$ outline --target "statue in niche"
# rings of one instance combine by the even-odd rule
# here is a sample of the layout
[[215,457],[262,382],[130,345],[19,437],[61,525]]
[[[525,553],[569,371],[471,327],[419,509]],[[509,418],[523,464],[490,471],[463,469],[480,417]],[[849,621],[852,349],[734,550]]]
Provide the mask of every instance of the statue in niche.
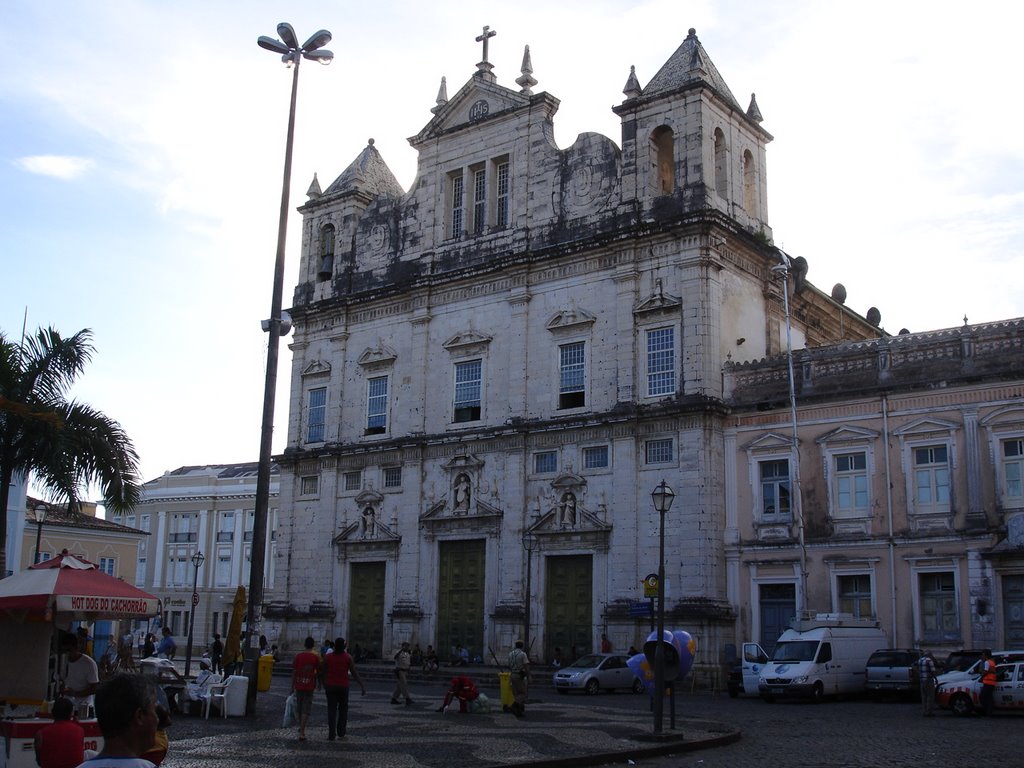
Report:
[[464,514],[468,513],[470,509],[471,491],[471,484],[468,475],[462,473],[457,476],[454,485],[454,512]]
[[367,505],[364,509],[361,517],[360,530],[362,538],[375,538],[377,533],[377,523],[375,510],[372,505]]
[[567,492],[561,497],[559,523],[563,526],[575,526],[577,520],[576,501],[575,495],[571,492]]

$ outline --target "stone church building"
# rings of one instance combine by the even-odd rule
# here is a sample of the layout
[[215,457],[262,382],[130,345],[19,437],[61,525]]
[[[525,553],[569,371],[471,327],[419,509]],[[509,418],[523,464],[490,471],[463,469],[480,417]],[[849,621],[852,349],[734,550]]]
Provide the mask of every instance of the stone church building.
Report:
[[[807,262],[788,259],[773,246],[767,211],[766,145],[771,141],[753,96],[745,108],[734,96],[693,30],[646,85],[630,70],[619,105],[620,137],[583,133],[567,149],[555,146],[553,124],[560,100],[536,87],[527,47],[520,74],[510,82],[491,71],[484,28],[482,61],[450,99],[443,79],[431,120],[409,140],[418,153],[418,172],[409,192],[402,189],[372,143],[325,189],[314,179],[304,206],[300,276],[290,311],[295,327],[287,450],[279,457],[281,510],[275,551],[278,595],[264,609],[269,631],[291,648],[308,633],[346,637],[350,643],[386,655],[403,640],[434,645],[443,658],[459,644],[484,660],[526,635],[535,660],[596,649],[602,633],[619,649],[641,643],[651,628],[642,580],[658,570],[659,520],[650,492],[664,479],[677,495],[665,519],[667,626],[694,634],[706,657],[758,633],[758,594],[747,573],[748,541],[757,550],[764,585],[799,581],[790,558],[797,536],[787,521],[753,525],[748,487],[771,488],[738,470],[745,456],[788,452],[784,408],[755,435],[757,364],[734,370],[733,361],[762,361],[767,381],[778,382],[777,356],[787,351],[786,287],[793,348],[835,348],[887,339],[880,327],[806,281]],[[782,471],[774,490],[789,494],[790,468],[777,462],[763,471]],[[823,440],[871,439],[880,426],[851,431]],[[850,518],[841,530],[862,535],[864,521]],[[907,435],[932,423],[908,419]],[[846,572],[863,573],[874,553]],[[742,418],[728,400],[738,393]],[[782,514],[781,495],[768,514]]]

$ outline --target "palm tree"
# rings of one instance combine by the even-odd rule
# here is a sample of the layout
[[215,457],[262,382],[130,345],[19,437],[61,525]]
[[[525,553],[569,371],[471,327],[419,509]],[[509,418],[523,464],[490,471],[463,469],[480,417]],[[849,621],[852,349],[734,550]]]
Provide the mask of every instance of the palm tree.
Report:
[[32,476],[58,503],[66,502],[72,507],[77,504],[79,492],[93,482],[100,485],[106,507],[117,512],[130,510],[139,499],[138,457],[132,442],[117,422],[86,404],[67,399],[67,392],[92,357],[91,330],[85,329],[66,339],[53,329],[39,330],[19,344],[10,341],[0,332],[0,579],[6,574],[6,535],[9,492],[15,475]]

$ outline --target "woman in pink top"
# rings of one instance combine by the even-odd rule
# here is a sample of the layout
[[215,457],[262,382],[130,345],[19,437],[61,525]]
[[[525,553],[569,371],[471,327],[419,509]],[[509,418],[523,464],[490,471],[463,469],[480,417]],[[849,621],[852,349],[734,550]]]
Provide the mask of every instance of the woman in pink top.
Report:
[[340,637],[335,640],[334,651],[324,656],[322,663],[322,677],[327,699],[328,717],[328,739],[344,738],[346,733],[350,684],[350,679],[355,680],[360,686],[362,695],[366,696],[366,689],[356,670],[352,657],[346,650],[346,641]]

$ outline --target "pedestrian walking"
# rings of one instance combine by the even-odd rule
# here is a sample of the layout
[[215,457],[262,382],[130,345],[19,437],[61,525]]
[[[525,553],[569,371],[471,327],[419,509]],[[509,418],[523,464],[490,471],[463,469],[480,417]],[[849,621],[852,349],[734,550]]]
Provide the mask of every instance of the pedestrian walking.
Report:
[[350,680],[355,680],[360,686],[362,695],[366,696],[366,688],[357,671],[352,656],[347,652],[345,639],[340,637],[335,640],[333,653],[326,655],[321,664],[321,673],[327,700],[328,720],[328,740],[344,739],[346,735],[350,688]]
[[219,633],[215,633],[210,648],[211,666],[213,671],[219,674],[223,674],[223,667],[222,662],[223,658],[224,646]]
[[602,653],[608,653],[612,652],[613,647],[610,640],[606,634],[601,634],[601,640],[600,647]]
[[980,696],[981,714],[988,716],[992,714],[994,703],[994,695],[997,681],[996,672],[996,665],[992,658],[990,649],[985,649],[982,651],[981,674],[981,682],[982,686]]
[[409,695],[408,686],[408,674],[411,663],[410,643],[403,642],[398,652],[394,655],[395,665],[395,675],[397,680],[396,687],[392,695],[391,700],[391,704],[401,704],[400,698],[404,698],[406,706],[411,706],[413,702]]
[[317,686],[319,674],[320,658],[314,650],[315,642],[311,636],[307,636],[304,642],[305,650],[296,655],[293,661],[292,691],[295,695],[296,707],[299,724],[298,741],[306,741],[306,736],[305,732],[312,705],[313,694]]
[[510,682],[512,694],[514,699],[510,708],[515,717],[522,718],[525,713],[525,706],[527,702],[529,671],[529,658],[524,649],[524,644],[522,640],[517,640],[514,647],[508,657],[508,665],[510,672]]
[[935,707],[936,679],[936,667],[933,655],[929,652],[924,652],[918,662],[919,685],[922,707],[922,714],[926,717],[933,716]]

